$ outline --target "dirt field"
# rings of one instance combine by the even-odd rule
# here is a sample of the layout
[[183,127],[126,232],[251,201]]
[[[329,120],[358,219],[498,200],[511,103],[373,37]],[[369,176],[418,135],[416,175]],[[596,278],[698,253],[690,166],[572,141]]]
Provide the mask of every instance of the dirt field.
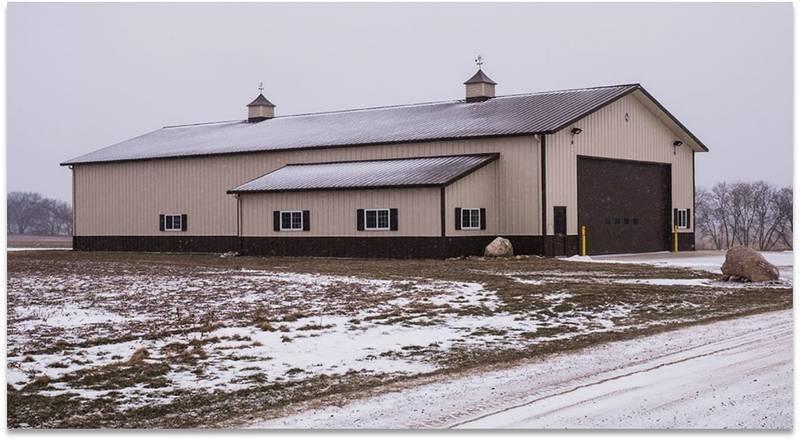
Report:
[[72,248],[72,236],[45,236],[23,235],[7,235],[7,248]]
[[502,260],[367,260],[291,258],[224,258],[212,255],[29,251],[8,253],[8,423],[10,427],[181,427],[226,426],[282,412],[312,400],[334,401],[389,385],[394,387],[438,375],[531,358],[603,342],[625,339],[701,322],[787,308],[793,304],[790,281],[748,286],[717,282],[714,274],[686,269],[537,258]]

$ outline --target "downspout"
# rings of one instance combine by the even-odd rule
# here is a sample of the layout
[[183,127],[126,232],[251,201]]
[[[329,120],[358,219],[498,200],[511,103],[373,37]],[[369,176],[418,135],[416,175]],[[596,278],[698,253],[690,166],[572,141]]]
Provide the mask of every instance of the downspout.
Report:
[[72,185],[72,202],[71,200],[72,208],[72,231],[70,232],[72,237],[72,249],[75,250],[75,234],[77,229],[76,218],[76,201],[75,197],[76,193],[75,184],[75,170],[73,164],[68,167],[71,171]]
[[697,212],[696,207],[696,194],[695,171],[695,155],[696,151],[692,150],[692,190],[693,194],[692,205],[692,244],[692,251],[696,250],[697,231],[696,216]]
[[237,252],[241,252],[242,248],[242,234],[241,203],[240,194],[236,193],[235,195],[237,206],[236,213],[237,211],[237,238],[238,248]]
[[440,256],[443,258],[450,257],[448,252],[448,248],[446,237],[446,186],[444,185],[440,187],[440,214],[441,242],[440,240],[441,246]]
[[547,185],[546,162],[546,135],[542,134],[540,137],[541,165],[540,164],[541,185],[541,222],[542,244],[543,246],[542,251],[544,255],[547,255]]

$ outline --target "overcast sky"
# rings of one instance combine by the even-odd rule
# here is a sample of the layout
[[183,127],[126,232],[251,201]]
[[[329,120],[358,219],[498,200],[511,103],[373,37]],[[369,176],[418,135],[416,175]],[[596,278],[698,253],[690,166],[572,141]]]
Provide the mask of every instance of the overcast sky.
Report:
[[475,72],[474,56],[483,54],[485,71],[498,83],[498,95],[635,82],[641,83],[708,146],[712,152],[697,155],[697,185],[709,185],[720,180],[765,180],[782,185],[792,184],[793,23],[792,5],[786,4],[647,5],[621,4],[395,5],[305,5],[9,4],[7,12],[7,101],[8,191],[35,191],[70,200],[70,172],[60,162],[167,125],[246,118],[246,104],[256,96],[260,80],[278,115],[463,98],[463,82]]

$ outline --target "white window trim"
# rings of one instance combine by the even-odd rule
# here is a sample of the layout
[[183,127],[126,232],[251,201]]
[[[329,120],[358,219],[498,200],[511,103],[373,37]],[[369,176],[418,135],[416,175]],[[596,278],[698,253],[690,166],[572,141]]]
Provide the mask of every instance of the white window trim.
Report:
[[[177,231],[183,231],[182,229],[183,225],[182,218],[182,214],[165,214],[164,225],[164,231],[174,232]],[[167,226],[167,218],[170,217],[176,217],[181,220],[179,221],[181,225],[177,228],[174,227],[175,223],[173,218],[173,227],[169,228]]]
[[[678,215],[678,223],[677,228],[680,229],[688,229],[689,227],[687,226],[688,220],[688,209],[677,209]],[[684,220],[683,224],[682,226],[680,222],[682,218]]]
[[[461,229],[464,230],[479,230],[480,228],[480,208],[461,208]],[[464,212],[467,211],[478,211],[478,225],[476,226],[465,226],[464,223]]]
[[[364,209],[364,219],[363,219],[365,231],[389,231],[391,228],[391,209],[387,208],[371,208],[369,209]],[[367,227],[367,213],[371,211],[379,212],[382,211],[387,211],[387,227]],[[376,226],[378,223],[378,216],[376,212]]]
[[[303,231],[305,221],[304,216],[302,210],[291,210],[287,211],[280,211],[280,221],[279,225],[280,227],[280,231]],[[299,228],[284,228],[283,223],[283,213],[290,213],[290,226],[291,224],[291,214],[298,213],[300,214],[300,218],[301,220]]]

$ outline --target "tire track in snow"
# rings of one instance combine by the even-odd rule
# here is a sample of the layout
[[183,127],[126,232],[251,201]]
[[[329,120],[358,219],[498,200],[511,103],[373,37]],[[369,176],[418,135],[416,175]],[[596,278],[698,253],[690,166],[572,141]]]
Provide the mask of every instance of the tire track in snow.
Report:
[[792,311],[786,310],[696,326],[637,339],[611,343],[549,357],[539,361],[500,370],[474,373],[360,400],[341,406],[330,406],[309,410],[283,418],[256,423],[254,427],[338,428],[364,428],[521,427],[544,428],[630,427],[715,428],[728,427],[755,428],[762,427],[781,428],[792,427]]
[[[653,371],[705,357],[744,348],[750,348],[752,345],[784,337],[791,336],[792,332],[782,330],[778,332],[765,333],[766,335],[759,335],[753,338],[744,338],[738,337],[729,339],[710,346],[714,347],[719,346],[723,347],[678,359],[631,371],[574,387],[568,390],[504,408],[451,425],[447,428],[469,427],[470,423],[512,410],[528,406],[535,403],[567,395],[577,391],[610,382],[620,380],[635,375]],[[591,397],[581,401],[552,410],[534,417],[544,416],[600,398],[605,398],[611,395],[618,395],[625,392],[642,388],[625,388],[595,397]],[[670,355],[674,355],[693,351],[706,346],[699,346],[690,350],[678,352]],[[781,365],[783,363],[776,363],[763,368],[768,368]]]

